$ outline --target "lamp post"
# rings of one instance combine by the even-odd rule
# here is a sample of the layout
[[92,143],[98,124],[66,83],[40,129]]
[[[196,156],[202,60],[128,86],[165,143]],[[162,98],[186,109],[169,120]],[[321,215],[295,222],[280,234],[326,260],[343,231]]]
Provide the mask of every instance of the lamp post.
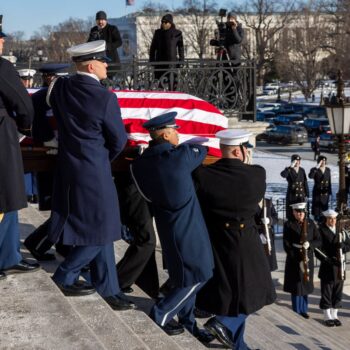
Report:
[[339,175],[339,191],[337,195],[337,207],[340,212],[343,213],[347,206],[347,196],[345,184],[345,158],[346,152],[344,139],[344,135],[350,134],[350,101],[349,97],[346,97],[344,93],[344,83],[342,79],[341,71],[338,71],[337,90],[337,95],[335,96],[324,98],[324,105],[326,109],[332,133],[337,136],[338,141]]

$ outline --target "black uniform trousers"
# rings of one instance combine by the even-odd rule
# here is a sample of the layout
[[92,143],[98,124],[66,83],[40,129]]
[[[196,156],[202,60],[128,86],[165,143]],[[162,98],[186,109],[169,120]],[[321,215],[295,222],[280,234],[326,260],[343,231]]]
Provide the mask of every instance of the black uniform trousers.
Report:
[[344,281],[340,280],[334,281],[328,281],[326,282],[321,279],[321,293],[320,308],[323,309],[327,309],[332,308],[337,309],[341,307],[341,303],[343,287]]
[[122,289],[130,286],[135,283],[145,292],[152,297],[157,297],[159,289],[159,283],[158,274],[155,256],[156,238],[151,211],[149,205],[140,194],[135,185],[129,172],[121,172],[114,175],[119,198],[122,223],[128,227],[133,236],[132,240],[122,259],[118,262],[117,267],[119,282]]

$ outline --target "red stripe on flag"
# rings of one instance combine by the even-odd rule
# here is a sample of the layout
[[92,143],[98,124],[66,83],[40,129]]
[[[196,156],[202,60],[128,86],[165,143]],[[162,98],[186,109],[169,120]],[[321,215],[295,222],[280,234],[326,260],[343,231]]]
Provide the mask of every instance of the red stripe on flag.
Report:
[[[194,134],[198,136],[204,136],[202,137],[213,136],[217,132],[226,129],[222,127],[215,125],[198,122],[189,120],[185,120],[177,119],[175,123],[181,127],[178,131],[181,134]],[[141,126],[149,119],[123,119],[123,122],[128,133],[148,133],[148,131]]]
[[162,109],[179,108],[188,109],[186,110],[198,109],[204,111],[222,115],[222,113],[214,106],[205,101],[200,100],[196,100],[166,99],[155,99],[151,98],[147,99],[143,98],[118,98],[118,101],[121,108],[158,108]]

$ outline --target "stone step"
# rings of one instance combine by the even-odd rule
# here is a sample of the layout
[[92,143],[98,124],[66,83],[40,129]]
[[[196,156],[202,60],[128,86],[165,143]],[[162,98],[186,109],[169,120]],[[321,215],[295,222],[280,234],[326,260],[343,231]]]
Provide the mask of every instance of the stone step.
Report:
[[[207,348],[201,343],[186,330],[182,334],[175,336],[170,337],[181,349],[203,350]],[[154,300],[153,300],[137,286],[133,285],[134,292],[128,295],[138,306],[140,310],[141,310],[147,315],[150,313],[151,309],[154,304]],[[116,259],[117,261],[123,256],[126,249],[128,245],[124,241],[120,241],[115,245]],[[158,329],[160,328],[156,326]]]
[[7,276],[6,280],[0,281],[0,349],[44,349],[67,350],[84,350],[88,349],[95,350],[102,350],[107,349],[73,309],[68,301],[59,290],[43,269],[36,272]]

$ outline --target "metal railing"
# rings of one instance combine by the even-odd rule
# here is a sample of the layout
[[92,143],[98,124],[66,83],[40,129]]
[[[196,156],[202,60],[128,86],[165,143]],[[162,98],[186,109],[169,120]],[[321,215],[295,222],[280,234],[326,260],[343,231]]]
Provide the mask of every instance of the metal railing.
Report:
[[[117,64],[109,64],[108,73],[109,80],[108,85],[116,89],[126,90],[171,91],[175,91],[187,93],[208,101],[224,112],[227,117],[234,116],[243,119],[256,121],[256,69],[254,61],[243,61],[240,66],[233,66],[231,61],[225,60],[212,60],[190,59],[184,61],[168,62],[149,62],[145,60],[134,59],[133,61]],[[36,85],[40,87],[40,76],[36,74],[35,81]],[[40,67],[38,63],[33,63],[32,68],[37,69]],[[24,63],[16,68],[26,67]]]
[[255,67],[254,62],[250,61],[243,62],[241,66],[237,67],[233,66],[231,61],[191,59],[183,61],[171,62],[149,62],[145,60],[136,60],[135,58],[132,62],[109,66],[109,77],[111,78],[113,87],[119,89],[145,90],[178,91],[190,94],[206,100],[225,112],[225,115],[236,115],[240,119],[255,120],[256,108],[256,90]]

